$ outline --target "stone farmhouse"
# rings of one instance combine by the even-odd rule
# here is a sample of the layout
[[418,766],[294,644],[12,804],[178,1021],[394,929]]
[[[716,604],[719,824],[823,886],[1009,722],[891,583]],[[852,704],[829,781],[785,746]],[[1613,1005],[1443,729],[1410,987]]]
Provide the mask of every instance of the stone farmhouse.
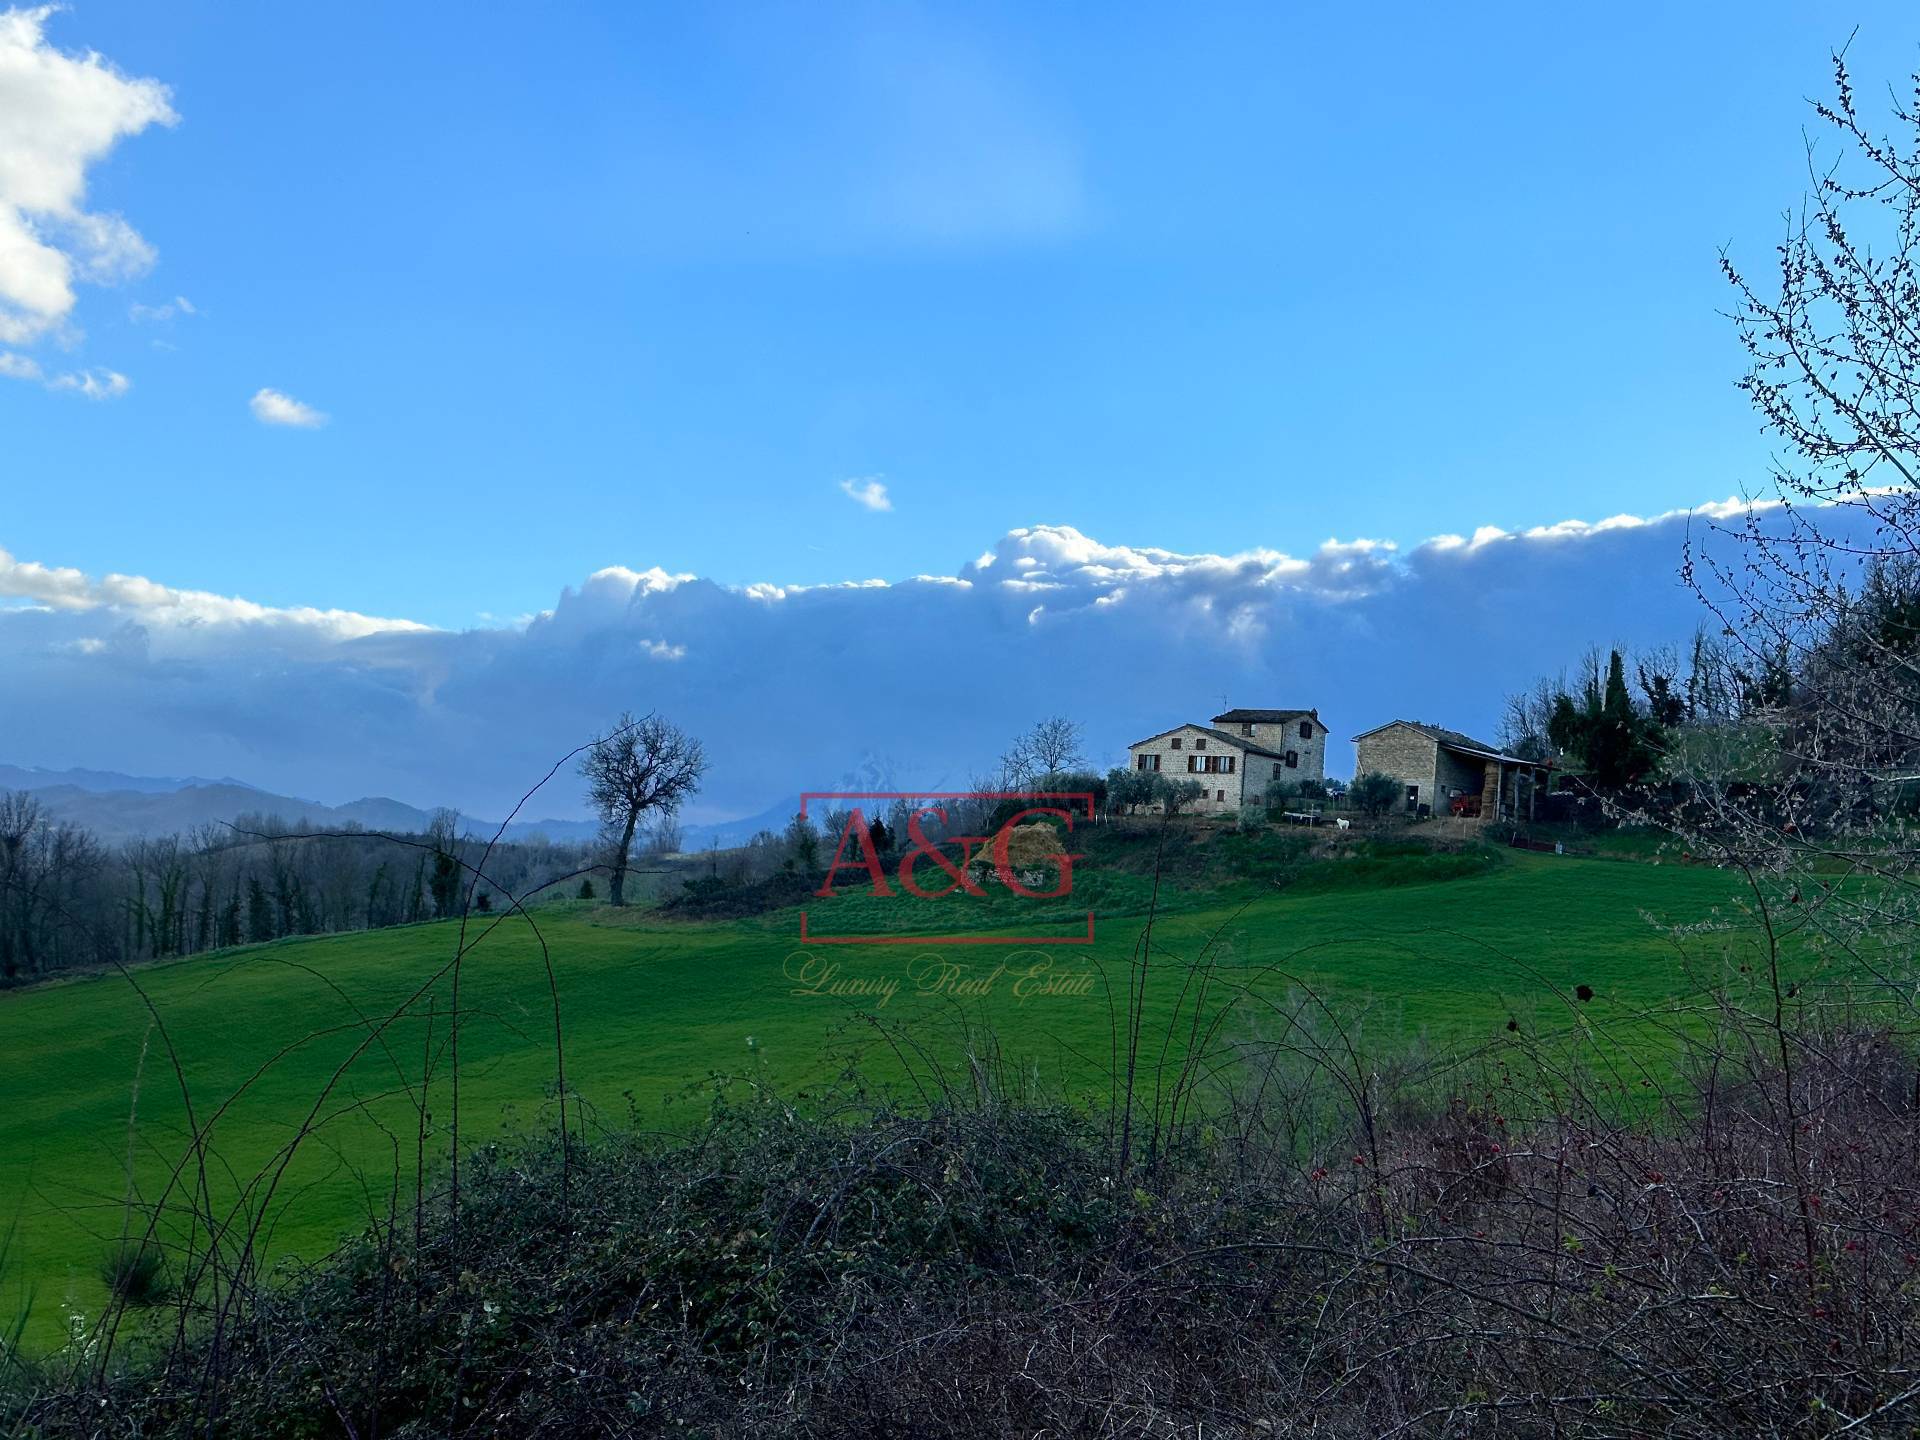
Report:
[[1218,814],[1265,807],[1267,788],[1276,782],[1324,779],[1326,729],[1315,710],[1235,708],[1216,715],[1208,725],[1188,723],[1132,743],[1128,748],[1132,769],[1159,773],[1171,780],[1193,780],[1205,787],[1205,795],[1190,807],[1194,813]]
[[1353,737],[1356,748],[1356,775],[1377,772],[1393,777],[1403,785],[1405,813],[1478,818],[1534,818],[1538,794],[1545,791],[1551,765],[1504,754],[1499,749],[1456,731],[1420,722],[1396,720]]

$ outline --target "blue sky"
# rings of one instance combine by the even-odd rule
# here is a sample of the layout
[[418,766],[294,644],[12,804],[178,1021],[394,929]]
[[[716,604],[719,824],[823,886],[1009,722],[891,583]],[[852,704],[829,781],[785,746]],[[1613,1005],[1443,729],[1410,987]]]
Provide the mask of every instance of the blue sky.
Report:
[[[1109,543],[1227,554],[1258,545],[1304,555],[1328,537],[1393,539],[1673,509],[1757,482],[1766,451],[1738,394],[1717,247],[1762,259],[1804,177],[1799,137],[1832,47],[1858,22],[1853,56],[1874,84],[1911,67],[1920,25],[1910,6],[1715,5],[1587,12],[1561,7],[1213,7],[1176,16],[1161,6],[257,7],[78,2],[45,20],[46,42],[165,84],[178,122],[126,137],[88,172],[87,209],[122,215],[156,253],[138,279],[78,287],[66,334],[15,348],[42,365],[119,372],[131,388],[111,400],[0,381],[0,545],[18,558],[290,605],[337,607],[458,627],[551,607],[560,588],[610,564],[784,584],[953,571],[1016,527],[1063,523]],[[327,415],[317,429],[261,424],[247,402],[267,386]],[[892,509],[868,510],[842,489],[879,478]],[[194,312],[135,321],[183,296]]]
[[[1069,712],[1104,766],[1137,737],[1229,704],[1318,707],[1337,742],[1394,717],[1495,735],[1503,698],[1594,646],[1684,643],[1704,613],[1676,579],[1690,508],[1765,484],[1766,443],[1740,396],[1719,248],[1760,269],[1806,179],[1801,137],[1847,33],[1863,97],[1920,60],[1912,7],[1684,6],[1573,17],[1566,8],[974,6],[150,6],[82,0],[63,12],[0,10],[0,695],[0,762],[238,778],[332,803],[371,793],[499,815],[547,765],[621,710],[658,708],[708,739],[715,766],[691,819],[734,817],[853,775],[957,785],[1042,714]],[[542,804],[578,807],[565,779]]]

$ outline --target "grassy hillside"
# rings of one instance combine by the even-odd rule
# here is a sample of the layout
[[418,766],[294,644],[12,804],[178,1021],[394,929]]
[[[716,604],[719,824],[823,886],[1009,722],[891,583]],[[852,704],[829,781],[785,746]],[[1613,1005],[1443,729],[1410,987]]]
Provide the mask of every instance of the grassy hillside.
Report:
[[[65,1307],[98,1313],[101,1266],[121,1231],[129,1187],[146,1203],[158,1198],[184,1149],[188,1104],[203,1124],[217,1112],[207,1184],[217,1202],[263,1213],[262,1243],[274,1253],[317,1253],[385,1204],[391,1176],[412,1163],[417,1127],[410,1099],[433,1052],[429,1153],[444,1152],[452,1109],[447,1031],[457,927],[451,923],[265,945],[142,970],[134,977],[78,978],[0,997],[0,1207],[19,1216],[8,1285],[32,1286],[36,1339],[57,1340]],[[1097,895],[1097,944],[1015,952],[996,946],[799,947],[794,911],[708,924],[571,903],[538,911],[562,1011],[567,1082],[606,1123],[679,1124],[714,1075],[747,1073],[796,1088],[831,1072],[855,1046],[872,1074],[904,1075],[893,1044],[953,1059],[963,1024],[991,1026],[1006,1057],[1046,1083],[1104,1097],[1119,1006],[1153,882],[1140,865],[1117,864],[1082,885],[1076,904]],[[1446,1047],[1509,1043],[1511,1035],[1614,1030],[1651,1056],[1661,1040],[1639,1017],[1700,983],[1650,917],[1697,924],[1730,905],[1733,882],[1712,870],[1518,854],[1359,860],[1316,865],[1279,890],[1252,854],[1215,866],[1215,884],[1165,886],[1147,1012],[1165,1018],[1210,936],[1223,970],[1216,997],[1247,991],[1228,1032],[1246,1035],[1273,1021],[1269,1005],[1303,983],[1336,1002],[1382,1044],[1420,1035]],[[524,922],[502,921],[461,966],[460,1105],[464,1142],[550,1117],[556,1070],[553,1003],[540,947]],[[898,921],[880,902],[839,896],[827,918],[850,929]],[[251,1182],[311,1117],[313,1132],[270,1196]],[[1711,969],[1737,939],[1712,935],[1690,947]],[[1059,994],[1017,979],[1050,961]],[[1562,998],[1580,984],[1595,992],[1586,1005]],[[968,987],[1008,963],[981,995]],[[901,1043],[860,1017],[877,1013]]]

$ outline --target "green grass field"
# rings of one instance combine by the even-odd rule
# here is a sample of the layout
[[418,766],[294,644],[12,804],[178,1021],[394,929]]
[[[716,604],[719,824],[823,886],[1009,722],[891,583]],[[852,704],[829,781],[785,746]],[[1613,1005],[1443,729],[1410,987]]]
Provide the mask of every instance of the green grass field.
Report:
[[[265,1208],[270,1253],[317,1254],[384,1205],[391,1176],[411,1163],[417,1131],[412,1103],[428,1048],[439,1049],[428,1151],[445,1153],[452,1104],[445,1042],[451,994],[445,977],[457,930],[449,923],[266,945],[142,969],[134,977],[90,976],[0,995],[0,1207],[18,1219],[2,1313],[20,1286],[32,1289],[34,1340],[57,1343],[69,1308],[91,1315],[102,1306],[101,1265],[120,1235],[129,1187],[146,1203],[158,1198],[186,1145],[188,1100],[202,1125],[215,1114],[210,1192],[227,1205],[312,1115],[316,1126]],[[869,1076],[903,1078],[894,1050],[860,1012],[876,1013],[937,1055],[954,1056],[962,1020],[993,1029],[1003,1056],[1050,1085],[1104,1097],[1115,1019],[1152,885],[1138,872],[1087,878],[1073,904],[1098,907],[1097,943],[1080,947],[908,946],[816,948],[806,971],[793,912],[697,924],[569,902],[539,910],[562,1010],[567,1080],[604,1124],[673,1125],[697,1111],[715,1074],[754,1074],[790,1092],[831,1074],[852,1048],[864,1049]],[[1638,1018],[1701,983],[1654,920],[1696,923],[1734,910],[1731,877],[1704,868],[1507,854],[1321,866],[1280,892],[1249,863],[1225,884],[1163,896],[1148,1013],[1164,1016],[1211,935],[1223,973],[1220,996],[1248,986],[1235,1025],[1257,1027],[1264,1002],[1304,982],[1358,1018],[1372,1040],[1464,1047],[1508,1043],[1511,1017],[1529,1034],[1610,1029],[1649,1051],[1664,1042]],[[542,954],[523,921],[505,920],[470,952],[461,970],[460,1105],[464,1142],[549,1118],[555,1078],[554,1015]],[[869,899],[839,896],[813,918],[848,930],[895,923],[903,912]],[[1743,941],[1734,933],[1694,938],[1690,951],[1708,971]],[[1061,994],[1015,982],[1045,960]],[[967,989],[1001,963],[1011,964],[981,995]],[[1585,1007],[1559,997],[1582,983],[1596,993]],[[392,1023],[380,1024],[417,991],[424,995]]]

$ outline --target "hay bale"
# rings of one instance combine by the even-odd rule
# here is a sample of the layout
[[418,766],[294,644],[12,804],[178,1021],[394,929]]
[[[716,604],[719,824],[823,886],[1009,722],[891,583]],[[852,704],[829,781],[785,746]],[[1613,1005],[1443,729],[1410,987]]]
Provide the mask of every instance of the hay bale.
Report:
[[[1009,868],[1020,878],[1036,872],[1054,874],[1058,860],[1066,851],[1055,828],[1045,821],[1038,820],[1013,827],[1007,834],[1006,852]],[[984,878],[996,878],[996,844],[991,841],[976,851],[969,861],[969,870],[976,884]]]

